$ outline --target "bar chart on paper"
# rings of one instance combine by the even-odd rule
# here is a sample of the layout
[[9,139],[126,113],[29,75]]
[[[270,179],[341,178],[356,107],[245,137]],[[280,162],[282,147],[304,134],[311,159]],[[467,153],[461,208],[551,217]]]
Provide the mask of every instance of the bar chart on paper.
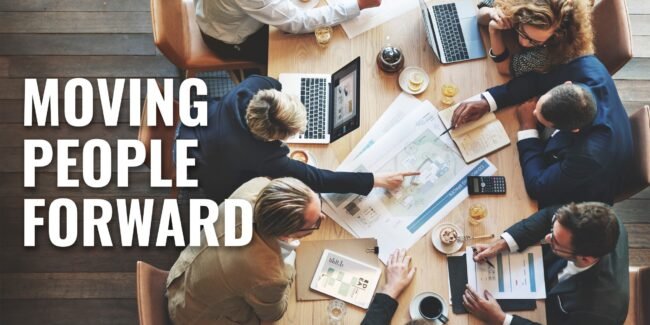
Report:
[[546,297],[543,268],[542,252],[540,246],[533,246],[521,252],[515,253],[500,253],[490,259],[492,266],[487,263],[474,263],[472,248],[468,247],[466,252],[468,271],[468,284],[478,292],[482,292],[487,289],[496,299],[542,299]]

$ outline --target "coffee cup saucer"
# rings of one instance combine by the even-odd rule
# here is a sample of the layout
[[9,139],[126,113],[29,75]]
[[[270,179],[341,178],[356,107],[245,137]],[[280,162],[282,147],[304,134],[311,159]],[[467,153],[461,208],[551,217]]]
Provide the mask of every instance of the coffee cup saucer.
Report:
[[[409,306],[409,314],[412,320],[419,319],[423,319],[419,311],[419,306],[421,301],[426,297],[435,297],[442,301],[442,315],[448,318],[449,316],[449,310],[447,302],[443,297],[435,293],[431,292],[424,292],[415,296],[411,302]],[[437,319],[431,324],[436,324],[443,325],[444,323]]]
[[442,253],[447,255],[452,254],[460,250],[463,245],[462,241],[458,240],[452,244],[448,245],[443,244],[440,238],[440,233],[442,229],[446,227],[450,227],[457,231],[458,237],[462,237],[465,235],[462,231],[457,225],[449,223],[442,223],[434,227],[431,234],[431,239],[433,244],[436,249]]

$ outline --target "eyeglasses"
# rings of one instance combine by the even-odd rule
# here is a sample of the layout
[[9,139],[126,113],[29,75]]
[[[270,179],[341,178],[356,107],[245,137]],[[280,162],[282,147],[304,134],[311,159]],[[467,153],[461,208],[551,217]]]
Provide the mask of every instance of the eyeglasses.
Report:
[[550,243],[551,249],[555,252],[570,255],[572,256],[575,255],[575,251],[561,248],[559,242],[555,239],[553,229],[553,225],[555,224],[556,220],[556,215],[554,215],[552,219],[552,226],[550,230],[550,234],[551,238]]
[[531,38],[526,33],[523,29],[523,24],[517,24],[515,30],[519,36],[528,41],[532,46],[536,47],[541,46],[545,46],[545,43],[549,40],[541,41],[535,40]]
[[318,194],[321,205],[321,213],[318,219],[314,225],[310,227],[302,228],[299,230],[297,231],[301,232],[314,231],[319,229],[324,218],[322,211],[323,200],[321,195],[319,194]]

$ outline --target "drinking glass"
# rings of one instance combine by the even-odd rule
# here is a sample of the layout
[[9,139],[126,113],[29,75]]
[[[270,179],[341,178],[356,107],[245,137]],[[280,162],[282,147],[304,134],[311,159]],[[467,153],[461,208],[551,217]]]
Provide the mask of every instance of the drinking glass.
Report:
[[333,31],[332,27],[328,25],[323,25],[325,26],[320,26],[315,29],[314,33],[318,44],[322,47],[326,47],[332,37]]
[[339,325],[343,324],[343,319],[346,313],[347,309],[345,302],[335,299],[330,301],[327,308],[328,312],[328,325]]
[[483,204],[477,203],[472,205],[471,205],[469,209],[469,223],[472,225],[476,225],[481,224],[482,220],[486,218],[488,213],[487,209]]

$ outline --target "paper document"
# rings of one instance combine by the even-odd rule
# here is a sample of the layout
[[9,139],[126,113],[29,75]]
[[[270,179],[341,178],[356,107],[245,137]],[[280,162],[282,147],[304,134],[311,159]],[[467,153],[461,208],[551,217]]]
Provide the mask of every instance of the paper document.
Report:
[[497,299],[542,299],[546,298],[543,258],[541,246],[532,246],[522,252],[512,253],[500,253],[488,260],[493,264],[494,268],[486,263],[475,263],[473,259],[473,252],[471,247],[467,247],[466,252],[466,256],[468,279],[468,285],[480,294],[486,289]]
[[409,248],[463,200],[467,197],[466,176],[492,175],[497,169],[487,160],[483,159],[474,164],[467,165],[455,150],[450,149],[438,136],[444,129],[438,118],[436,109],[428,102],[423,102],[424,107],[416,109],[396,123],[370,147],[360,152],[356,158],[345,160],[337,171],[372,172],[420,171],[420,175],[406,178],[401,189],[394,191],[388,191],[376,187],[366,196],[351,194],[328,194],[323,197],[327,203],[324,207],[325,213],[356,237],[377,238],[379,247],[379,257],[385,264],[390,253],[397,248]]
[[[341,25],[349,39],[351,39],[373,28],[382,24],[407,12],[414,9],[418,6],[418,2],[414,0],[382,0],[380,7],[371,8],[362,10],[359,16],[341,24]],[[330,3],[335,3],[345,1],[343,0],[326,0]]]
[[327,249],[325,249],[322,256],[311,283],[310,287],[315,290],[324,293],[333,297],[366,309],[369,307],[379,280],[381,276],[381,270],[375,267]]

